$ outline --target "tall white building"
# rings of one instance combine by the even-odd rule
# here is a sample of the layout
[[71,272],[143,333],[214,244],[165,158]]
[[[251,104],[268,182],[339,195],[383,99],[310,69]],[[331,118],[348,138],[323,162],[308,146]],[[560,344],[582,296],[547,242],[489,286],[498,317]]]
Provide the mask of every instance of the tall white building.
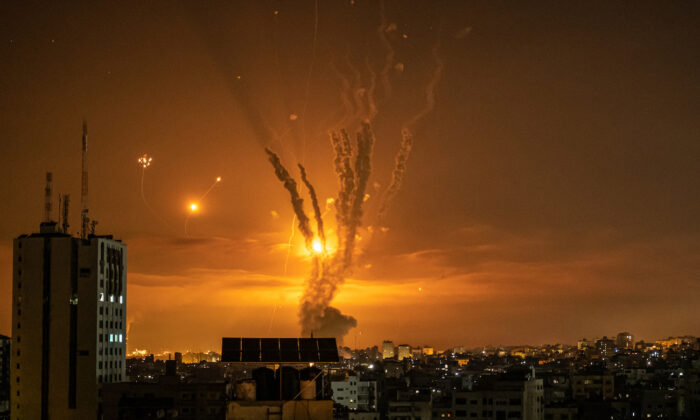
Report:
[[55,222],[43,222],[39,233],[18,236],[14,241],[13,266],[13,314],[11,392],[11,420],[58,419],[98,419],[101,414],[101,384],[125,380],[126,245],[110,236],[86,235],[86,239],[74,237],[57,228]]

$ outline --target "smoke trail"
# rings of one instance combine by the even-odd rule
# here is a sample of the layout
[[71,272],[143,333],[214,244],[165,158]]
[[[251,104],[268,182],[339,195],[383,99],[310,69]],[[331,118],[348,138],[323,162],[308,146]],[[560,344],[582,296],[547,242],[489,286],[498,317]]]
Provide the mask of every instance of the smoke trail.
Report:
[[283,275],[286,276],[287,274],[287,270],[289,257],[291,252],[292,241],[294,237],[295,230],[294,228],[296,220],[296,215],[294,215],[293,218],[291,225],[291,231],[290,236],[288,240],[287,249],[285,260]]
[[306,171],[304,167],[300,164],[298,164],[299,169],[301,174],[301,178],[308,190],[311,198],[315,217],[317,224],[317,233],[321,240],[324,251],[326,247],[326,239],[325,235],[321,210],[318,201],[317,195],[315,190],[313,186],[308,179]]
[[366,92],[367,106],[367,114],[366,121],[371,122],[374,118],[378,112],[375,98],[376,80],[377,76],[368,58],[366,58],[366,66],[368,71],[370,75],[370,83],[368,87]]
[[355,177],[351,162],[352,151],[348,134],[344,129],[339,132],[331,134],[331,142],[335,153],[334,164],[339,183],[339,189],[337,198],[335,202],[336,206],[336,216],[338,235],[338,252],[345,248],[345,242],[343,232],[348,224],[349,213],[352,193],[355,183]]
[[384,90],[384,101],[390,98],[392,94],[392,88],[389,76],[390,72],[394,65],[395,52],[393,47],[387,37],[386,33],[389,27],[386,21],[384,0],[380,1],[380,24],[377,29],[378,35],[387,52],[384,66],[381,71],[380,76]]
[[402,131],[402,137],[400,147],[395,159],[395,166],[392,172],[392,177],[391,182],[383,198],[377,218],[379,224],[382,224],[385,218],[386,213],[402,185],[407,167],[406,164],[412,148],[413,140],[411,132],[405,127]]
[[330,67],[338,77],[340,79],[341,87],[340,99],[344,109],[344,113],[342,119],[337,123],[337,127],[341,127],[345,126],[351,117],[355,112],[354,106],[350,99],[351,94],[351,90],[350,83],[346,76],[331,62]]
[[355,162],[355,186],[351,196],[352,201],[346,228],[346,235],[343,262],[344,269],[348,269],[351,266],[357,228],[361,225],[362,209],[366,188],[371,171],[371,157],[374,140],[374,136],[368,123],[363,123],[362,130],[357,136],[357,150]]
[[364,104],[363,106],[365,90],[362,86],[362,79],[360,71],[355,66],[352,62],[349,55],[346,55],[346,61],[348,66],[354,77],[352,88],[355,112],[351,121],[348,127],[352,127],[357,121],[361,121],[363,116]]
[[431,112],[432,112],[435,106],[435,89],[442,76],[444,66],[442,61],[438,54],[440,43],[439,38],[432,48],[432,53],[435,63],[435,67],[425,90],[426,98],[426,103],[423,109],[405,123],[403,129],[408,129],[421,119]]
[[432,49],[432,54],[435,62],[435,66],[430,79],[426,86],[425,92],[426,96],[426,104],[420,111],[406,122],[403,126],[401,132],[402,137],[400,147],[395,159],[395,166],[392,172],[392,180],[386,192],[383,197],[378,214],[377,219],[380,224],[384,221],[386,214],[402,185],[407,167],[406,165],[413,145],[413,135],[409,128],[432,111],[435,106],[435,89],[442,76],[443,68],[443,63],[438,54],[440,43],[439,38]]
[[293,208],[298,221],[298,226],[305,240],[307,249],[311,249],[313,238],[313,233],[309,224],[309,219],[303,209],[303,200],[300,196],[297,190],[297,184],[286,169],[282,164],[277,154],[266,148],[265,149],[266,153],[268,154],[270,163],[273,165],[277,177],[284,185],[285,189],[287,189],[290,195]]

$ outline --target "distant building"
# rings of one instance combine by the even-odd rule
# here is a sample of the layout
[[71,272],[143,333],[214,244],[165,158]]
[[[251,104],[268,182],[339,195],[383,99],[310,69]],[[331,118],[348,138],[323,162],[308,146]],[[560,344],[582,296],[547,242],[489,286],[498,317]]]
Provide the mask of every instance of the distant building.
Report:
[[422,354],[428,356],[430,356],[434,354],[434,348],[430,346],[423,346],[422,349]]
[[425,390],[406,390],[397,392],[396,400],[388,402],[388,419],[393,420],[416,419],[424,419],[428,420],[432,418],[432,398],[429,392]]
[[452,403],[455,419],[464,420],[476,419],[481,420],[510,419],[533,420],[544,420],[544,392],[542,379],[535,378],[534,371],[528,373],[519,371],[511,372],[490,378],[484,378],[481,383],[475,385],[472,391],[460,392],[454,392]]
[[377,381],[361,381],[358,376],[348,376],[346,380],[342,381],[331,381],[332,397],[334,402],[347,408],[352,411],[376,411],[377,407]]
[[577,349],[580,351],[585,351],[590,349],[595,348],[595,344],[596,340],[595,339],[591,340],[585,339],[587,338],[583,338],[577,342]]
[[611,339],[607,338],[605,335],[604,337],[596,341],[595,345],[596,351],[600,356],[601,358],[605,359],[610,357],[615,354],[615,342]]
[[398,346],[398,352],[397,359],[400,361],[406,358],[411,358],[412,356],[411,350],[411,346],[410,346],[406,344],[402,344]]
[[634,345],[633,335],[628,332],[622,332],[617,335],[615,344],[617,348],[621,350],[626,349],[632,349]]
[[4,415],[9,414],[10,402],[10,364],[11,338],[0,334],[0,419]]
[[71,236],[56,227],[56,222],[41,223],[40,233],[20,236],[14,240],[13,267],[13,293],[12,306],[13,320],[11,413],[13,419],[81,418],[96,419],[101,413],[101,384],[125,380],[126,245],[107,236],[85,235],[86,239]]
[[601,398],[605,400],[614,398],[614,376],[601,369],[592,369],[572,376],[572,387],[573,397],[577,399],[584,399]]
[[389,359],[394,357],[395,355],[394,343],[391,341],[385,340],[382,344],[382,355],[383,359]]
[[403,364],[395,360],[385,360],[383,363],[386,378],[399,378],[403,377],[405,373],[404,369]]

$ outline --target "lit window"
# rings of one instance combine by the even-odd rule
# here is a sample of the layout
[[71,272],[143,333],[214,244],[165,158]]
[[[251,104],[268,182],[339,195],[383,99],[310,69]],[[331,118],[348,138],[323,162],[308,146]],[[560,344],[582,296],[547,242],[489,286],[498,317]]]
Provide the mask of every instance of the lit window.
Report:
[[113,334],[109,334],[109,342],[113,342],[114,340],[114,336]]
[[111,301],[109,302],[114,302],[114,295],[110,295],[109,300]]
[[119,334],[119,342],[122,343],[123,341],[123,334]]
[[100,302],[104,302],[104,293],[100,293],[99,296],[99,300]]
[[119,298],[119,303],[122,304],[124,303],[124,299],[123,296],[120,295]]

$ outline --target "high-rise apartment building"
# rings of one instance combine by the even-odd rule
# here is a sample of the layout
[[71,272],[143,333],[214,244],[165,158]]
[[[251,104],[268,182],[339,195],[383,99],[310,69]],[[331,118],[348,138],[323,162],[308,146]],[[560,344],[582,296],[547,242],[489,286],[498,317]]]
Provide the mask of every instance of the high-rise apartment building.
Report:
[[412,356],[411,350],[411,346],[406,344],[402,344],[398,346],[398,352],[397,359],[400,361],[406,358],[411,358]]
[[110,236],[85,235],[85,239],[72,236],[56,226],[55,222],[47,221],[41,224],[40,233],[22,235],[14,240],[13,267],[11,395],[11,420],[58,419],[95,419],[101,416],[101,384],[125,380],[126,245]]
[[633,348],[634,344],[633,335],[628,332],[619,332],[616,338],[616,347],[621,350],[625,349],[629,349]]
[[389,359],[394,357],[395,355],[395,350],[394,343],[391,341],[385,340],[382,344],[382,358],[385,359]]

